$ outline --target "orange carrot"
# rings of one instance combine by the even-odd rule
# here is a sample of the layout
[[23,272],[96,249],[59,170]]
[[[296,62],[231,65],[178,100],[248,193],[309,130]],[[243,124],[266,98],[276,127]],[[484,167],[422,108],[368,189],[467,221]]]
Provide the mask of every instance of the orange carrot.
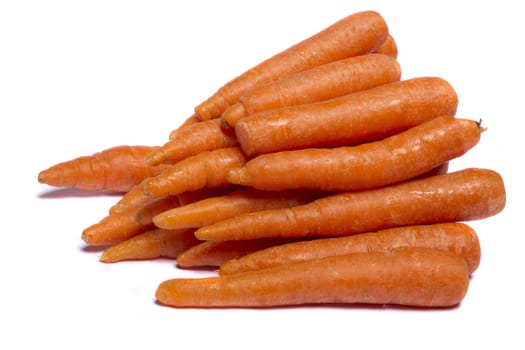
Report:
[[243,118],[236,124],[235,131],[239,144],[246,155],[250,157],[264,153],[311,147],[344,146],[380,139],[395,134],[433,118],[443,115],[455,115],[458,102],[457,94],[448,82],[438,77],[421,77],[383,85],[321,102],[281,108],[252,114]]
[[160,213],[153,218],[153,222],[157,227],[167,229],[178,229],[205,226],[216,222],[242,213],[274,208],[280,208],[293,206],[306,203],[321,196],[321,193],[313,191],[261,191],[249,188],[243,188],[221,196],[207,198],[187,205],[173,208]]
[[379,13],[372,11],[365,11],[350,15],[338,21],[325,29],[306,39],[263,61],[227,83],[223,86],[209,98],[195,108],[196,113],[204,120],[219,117],[228,106],[237,102],[240,97],[257,86],[300,71],[322,64],[352,56],[360,55],[371,52],[381,45],[388,35],[388,28],[385,21]]
[[414,248],[400,248],[387,252],[376,252],[358,253],[322,258],[299,263],[236,274],[203,278],[181,278],[164,281],[157,288],[156,297],[159,302],[168,306],[209,308],[214,307],[265,307],[330,303],[391,304],[421,307],[449,307],[459,304],[467,293],[469,282],[469,273],[465,260],[457,255],[436,249]]
[[349,236],[300,241],[277,245],[256,251],[228,261],[221,265],[219,274],[229,274],[261,269],[275,266],[284,265],[332,256],[361,252],[380,251],[387,251],[400,247],[422,247],[449,251],[464,258],[471,274],[479,267],[481,253],[479,239],[474,229],[463,223],[442,223],[444,224],[404,226]]
[[229,147],[211,151],[203,152],[185,159],[169,167],[157,176],[143,180],[142,189],[146,197],[159,197],[169,195],[174,195],[188,191],[192,191],[204,188],[223,187],[230,185],[225,178],[226,171],[234,167],[239,167],[243,165],[245,161],[245,157],[239,147]]
[[116,244],[106,248],[100,257],[100,261],[107,263],[112,263],[125,260],[141,260],[152,259],[161,257],[172,258],[176,258],[179,254],[200,242],[194,235],[192,230],[166,230],[157,228],[149,230]]
[[216,149],[236,146],[238,144],[233,131],[228,132],[222,128],[220,119],[213,119],[189,125],[185,127],[181,127],[173,137],[157,149],[149,154],[146,162],[150,165],[155,165],[163,163],[175,163],[189,157],[205,151],[211,151]]
[[382,54],[395,58],[397,58],[398,54],[398,49],[397,45],[393,36],[389,34],[381,46],[380,46],[373,52],[378,54]]
[[204,240],[251,239],[272,237],[341,236],[400,226],[475,220],[492,216],[504,209],[506,198],[503,180],[497,172],[487,169],[470,168],[450,173],[359,192],[344,192],[324,197],[306,204],[284,209],[273,209],[241,214],[198,229],[196,233],[197,238]]
[[196,114],[195,113],[185,119],[179,126],[171,131],[169,135],[169,139],[175,137],[179,130],[187,127],[188,126],[202,122],[201,121],[200,117]]
[[317,102],[337,97],[400,80],[401,76],[401,68],[395,58],[380,54],[368,54],[351,57],[314,67],[263,85],[241,96],[239,102],[228,107],[221,115],[223,127],[234,127],[241,118],[254,113],[289,106]]
[[145,206],[154,201],[152,197],[145,195],[142,189],[142,183],[146,180],[145,178],[142,182],[132,188],[123,195],[115,204],[110,207],[109,212],[110,214],[114,214],[122,212],[132,208],[137,211],[141,207]]
[[149,176],[153,176],[159,173],[166,167],[165,165],[153,166],[147,165],[145,160],[149,153],[158,148],[156,147],[135,145],[131,146],[116,146],[96,153],[88,156],[83,156],[57,164],[47,169],[40,172],[38,176],[38,181],[51,186],[75,188],[86,190],[108,190],[122,192],[126,192],[145,178]]
[[230,260],[239,258],[250,253],[274,246],[292,242],[297,240],[280,238],[261,238],[263,239],[247,240],[208,241],[202,241],[196,245],[179,254],[177,258],[177,263],[179,267],[187,268],[192,267],[218,267]]
[[263,190],[278,190],[304,188],[332,191],[346,191],[367,189],[386,185],[406,180],[422,174],[443,163],[462,155],[478,143],[481,130],[479,123],[466,119],[458,119],[448,116],[441,116],[379,141],[346,147],[330,148],[316,148],[277,152],[258,156],[250,160],[242,167],[230,170],[226,177],[229,182],[252,187]]

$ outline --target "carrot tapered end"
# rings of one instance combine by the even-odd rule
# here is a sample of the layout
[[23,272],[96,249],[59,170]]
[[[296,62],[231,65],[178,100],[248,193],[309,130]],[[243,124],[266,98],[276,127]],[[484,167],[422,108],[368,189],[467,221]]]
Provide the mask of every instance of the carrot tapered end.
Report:
[[231,168],[226,174],[226,180],[232,184],[245,185],[246,185],[246,175],[247,177],[246,170],[243,168]]

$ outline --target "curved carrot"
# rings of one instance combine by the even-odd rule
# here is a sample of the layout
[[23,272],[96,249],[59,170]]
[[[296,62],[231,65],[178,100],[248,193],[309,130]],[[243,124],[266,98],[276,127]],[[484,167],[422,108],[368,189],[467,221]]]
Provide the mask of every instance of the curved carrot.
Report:
[[204,188],[215,187],[224,187],[230,185],[225,179],[225,175],[228,170],[232,168],[242,166],[246,159],[239,147],[230,147],[212,151],[202,152],[194,156],[189,157],[169,167],[159,175],[144,180],[141,186],[146,197],[159,197],[169,195],[174,195],[188,191],[192,191]]
[[237,102],[241,95],[257,86],[274,80],[286,75],[295,73],[321,64],[351,56],[355,56],[371,52],[381,45],[388,34],[388,28],[385,21],[379,13],[372,11],[364,11],[347,16],[314,35],[265,60],[227,83],[218,90],[209,98],[195,108],[196,113],[204,120],[219,117],[224,110],[230,105]]
[[172,258],[176,258],[179,254],[200,242],[194,235],[192,230],[166,230],[155,228],[147,231],[111,246],[105,249],[103,253],[100,257],[100,262],[111,263],[126,260],[141,260],[152,259],[161,257]]
[[166,167],[165,165],[153,166],[146,165],[146,157],[153,151],[158,148],[156,147],[137,145],[132,146],[124,145],[109,148],[88,156],[82,156],[65,162],[59,163],[47,169],[40,172],[38,176],[38,181],[51,186],[75,188],[86,190],[109,190],[121,192],[126,192],[145,178],[159,173]]
[[413,248],[399,248],[388,252],[379,252],[357,253],[330,257],[255,271],[236,274],[203,278],[185,279],[181,278],[164,281],[157,287],[156,298],[160,303],[175,307],[264,307],[332,303],[389,304],[423,307],[449,307],[459,304],[467,293],[469,282],[469,272],[464,259],[454,254],[435,249]]
[[274,246],[292,242],[297,240],[278,238],[261,238],[263,239],[247,240],[206,241],[203,241],[181,253],[177,258],[177,265],[184,268],[197,267],[218,267],[230,260],[239,258],[248,254]]
[[211,151],[216,149],[236,146],[238,143],[232,129],[230,133],[222,128],[220,119],[214,119],[193,124],[179,128],[176,134],[171,137],[172,138],[154,151],[149,154],[147,158],[147,164],[154,165],[164,163],[175,163],[189,157],[205,151]]
[[361,252],[380,251],[387,251],[400,247],[420,247],[445,250],[464,258],[471,274],[478,268],[481,255],[479,239],[474,229],[463,223],[442,223],[430,225],[420,225],[399,227],[348,236],[300,241],[277,245],[256,251],[238,258],[231,259],[220,266],[219,274],[229,274],[261,269],[275,266],[284,265],[332,256]]
[[380,54],[369,54],[351,57],[314,67],[282,78],[261,86],[248,92],[241,97],[238,103],[233,104],[224,111],[221,116],[223,126],[234,127],[241,118],[254,113],[289,106],[318,102],[400,80],[401,76],[401,67],[395,58]]
[[398,49],[397,44],[395,40],[391,34],[389,34],[385,40],[373,53],[382,54],[395,58],[397,58],[398,54]]
[[312,191],[260,191],[249,188],[243,188],[221,196],[208,198],[183,206],[173,208],[160,213],[153,218],[154,224],[158,227],[166,229],[178,229],[205,226],[216,222],[242,213],[274,208],[288,207],[306,203],[321,196],[321,193]]
[[230,170],[226,177],[229,182],[252,187],[263,190],[278,190],[304,188],[332,191],[347,191],[374,188],[406,180],[422,174],[443,163],[462,155],[478,143],[481,129],[478,122],[466,119],[458,119],[448,116],[435,118],[402,132],[379,141],[346,147],[291,150],[261,155],[250,160],[242,167]]
[[373,88],[349,94],[341,97],[315,103],[287,107],[256,113],[241,119],[236,125],[235,131],[239,144],[247,156],[251,157],[258,154],[311,147],[344,146],[380,139],[395,134],[433,118],[443,115],[455,115],[458,102],[458,97],[453,88],[446,80],[436,77],[420,77],[386,84]]
[[506,196],[503,180],[497,172],[487,169],[470,168],[450,173],[359,192],[343,192],[318,199],[306,204],[285,209],[274,209],[242,214],[198,229],[195,234],[201,240],[252,239],[267,237],[341,236],[400,226],[475,220],[495,215],[505,207]]

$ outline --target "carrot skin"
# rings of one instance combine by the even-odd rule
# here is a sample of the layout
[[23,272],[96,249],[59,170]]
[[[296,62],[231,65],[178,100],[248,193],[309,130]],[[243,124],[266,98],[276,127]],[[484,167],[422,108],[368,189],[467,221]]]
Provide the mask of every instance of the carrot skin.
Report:
[[252,114],[240,120],[235,127],[235,134],[242,150],[249,157],[266,153],[305,148],[346,146],[381,139],[398,133],[442,115],[454,116],[458,105],[458,97],[452,86],[444,79],[436,77],[419,77],[391,83],[320,102],[280,108]]
[[229,132],[222,128],[220,119],[214,119],[193,124],[179,128],[176,134],[171,137],[169,141],[165,143],[149,154],[146,161],[149,165],[166,164],[173,164],[184,159],[205,151],[211,151],[216,149],[236,146],[238,143],[233,132],[233,130]]
[[239,101],[226,109],[221,116],[223,128],[225,124],[230,128],[234,127],[240,119],[248,115],[268,110],[322,101],[401,80],[401,68],[396,59],[382,54],[366,54],[368,55],[355,56],[321,65],[277,80],[250,91],[242,96]]
[[479,240],[475,231],[469,226],[463,223],[440,223],[431,225],[421,225],[398,227],[348,236],[300,241],[277,245],[264,249],[258,250],[240,257],[231,259],[220,266],[219,273],[223,275],[244,272],[282,265],[286,265],[331,256],[342,255],[361,252],[386,251],[401,247],[418,247],[444,250],[462,257],[466,262],[471,275],[480,265],[481,252]]
[[277,152],[258,156],[250,160],[240,168],[230,170],[226,177],[229,182],[262,190],[279,190],[304,188],[329,191],[343,191],[360,190],[383,186],[406,180],[425,173],[443,163],[463,155],[479,142],[481,131],[478,122],[466,119],[458,119],[448,116],[442,116],[430,120],[382,140],[353,146],[332,148],[316,148]]
[[158,197],[170,195],[176,195],[188,191],[194,191],[204,188],[225,187],[231,185],[226,179],[225,175],[228,170],[234,167],[240,167],[245,163],[246,159],[239,147],[229,147],[200,153],[174,164],[166,169],[159,175],[144,180],[141,187],[145,197]]
[[400,226],[476,220],[492,216],[503,210],[506,199],[504,181],[497,172],[489,169],[470,168],[458,171],[374,189],[355,192],[344,192],[324,197],[306,204],[284,209],[274,209],[242,214],[198,229],[195,234],[201,240],[250,239],[272,237],[342,236]]
[[395,58],[399,57],[398,56],[398,47],[396,42],[394,38],[391,34],[389,34],[381,46],[380,46],[373,52],[378,54],[382,54]]
[[144,194],[142,188],[142,184],[147,178],[142,181],[142,182],[135,186],[125,193],[123,195],[116,203],[109,208],[109,214],[115,214],[132,209],[136,211],[140,208],[145,206],[153,202],[159,198],[153,198]]
[[38,176],[38,182],[57,187],[75,188],[85,190],[108,190],[120,192],[126,192],[145,178],[149,176],[153,176],[159,173],[166,167],[165,165],[153,166],[147,165],[145,161],[149,153],[157,149],[156,147],[137,145],[131,146],[123,145],[109,148],[88,156],[83,156],[67,161],[59,163],[47,169],[40,172]]
[[205,120],[219,117],[228,106],[237,102],[240,97],[257,86],[294,73],[322,64],[348,57],[360,55],[371,52],[381,45],[388,35],[388,28],[386,22],[379,13],[372,11],[366,11],[352,14],[340,20],[314,35],[263,61],[230,81],[220,88],[211,96],[207,100],[196,106],[195,111],[201,119]]
[[205,226],[216,222],[242,213],[274,208],[288,207],[306,203],[321,196],[322,192],[310,191],[261,191],[250,188],[241,188],[241,189],[231,192],[222,196],[207,198],[197,202],[167,210],[157,215],[153,218],[153,222],[157,227],[167,229],[178,229]]
[[451,307],[460,303],[466,295],[469,284],[469,274],[465,260],[454,254],[434,249],[414,248],[399,248],[388,252],[379,252],[357,253],[330,257],[237,274],[193,279],[173,279],[162,282],[157,288],[156,297],[161,304],[175,307],[212,308],[242,307],[250,308],[333,303],[364,304],[380,304],[435,308],[440,307]]
[[140,260],[153,259],[162,257],[171,258],[177,258],[178,255],[200,242],[194,235],[192,230],[166,230],[155,228],[110,246],[106,248],[100,258],[100,261],[106,263],[112,263],[127,260]]
[[183,268],[200,267],[219,267],[224,263],[233,259],[237,259],[250,253],[274,246],[295,241],[295,240],[280,238],[262,238],[264,239],[246,240],[208,241],[203,241],[181,253],[177,258],[177,262],[178,266]]

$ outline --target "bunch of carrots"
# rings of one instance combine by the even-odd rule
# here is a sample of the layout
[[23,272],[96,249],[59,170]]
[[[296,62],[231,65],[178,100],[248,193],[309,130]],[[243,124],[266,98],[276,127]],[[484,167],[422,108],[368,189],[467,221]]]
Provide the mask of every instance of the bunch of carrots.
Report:
[[155,295],[162,304],[177,307],[263,307],[326,303],[394,304],[421,307],[447,307],[459,304],[466,294],[471,275],[480,264],[480,244],[476,233],[465,221],[484,219],[502,211],[506,202],[505,187],[501,176],[492,169],[470,168],[448,173],[448,163],[474,148],[484,130],[479,121],[454,117],[459,99],[451,84],[439,77],[401,78],[397,47],[383,17],[373,10],[349,15],[312,36],[271,57],[228,82],[194,109],[194,114],[169,134],[168,140],[155,146],[117,146],[55,165],[39,173],[39,182],[53,186],[122,192],[106,217],[83,230],[82,238],[88,245],[105,246],[100,260],[106,263],[162,257],[175,258],[180,268],[211,267],[217,271],[216,277],[167,279],[159,285]]

